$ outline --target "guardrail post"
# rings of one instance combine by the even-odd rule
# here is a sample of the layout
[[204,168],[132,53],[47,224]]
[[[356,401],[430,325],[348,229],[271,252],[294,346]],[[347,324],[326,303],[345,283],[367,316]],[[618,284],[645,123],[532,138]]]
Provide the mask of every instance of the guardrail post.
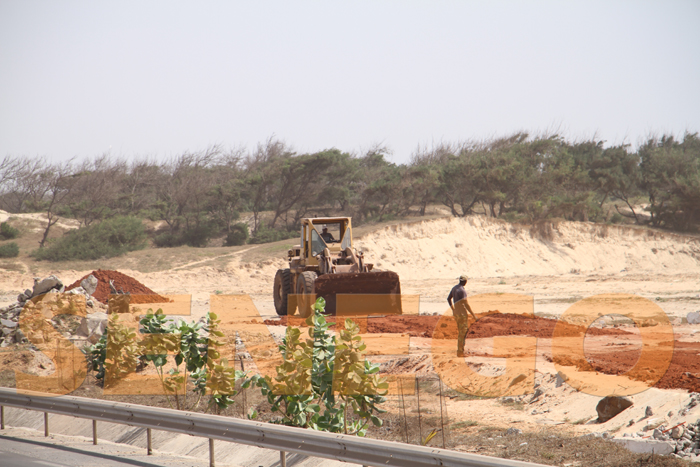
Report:
[[93,445],[97,445],[97,420],[92,420],[93,441]]
[[4,414],[4,406],[0,406],[0,429],[4,430],[5,429]]
[[147,428],[147,455],[152,455],[152,437],[151,428]]
[[287,466],[286,459],[286,452],[284,451],[280,451],[280,465],[281,467],[285,467]]
[[44,429],[45,434],[45,438],[49,436],[49,416],[48,412],[44,412],[44,425],[45,431]]
[[210,463],[210,467],[215,467],[215,462],[214,443],[214,439],[209,438],[209,443]]

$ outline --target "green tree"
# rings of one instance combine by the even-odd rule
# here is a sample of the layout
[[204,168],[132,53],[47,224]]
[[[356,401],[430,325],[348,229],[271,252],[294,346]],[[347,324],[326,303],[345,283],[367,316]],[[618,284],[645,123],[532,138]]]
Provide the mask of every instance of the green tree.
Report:
[[637,154],[629,152],[627,145],[620,145],[596,151],[590,162],[590,176],[602,198],[600,202],[600,207],[609,197],[620,199],[626,203],[635,221],[639,223],[639,218],[631,202],[632,197],[640,193],[641,174],[640,167],[640,160]]
[[681,143],[672,136],[664,136],[660,139],[652,138],[639,149],[641,161],[642,187],[649,196],[651,220],[652,225],[682,230],[690,230],[700,224],[700,140],[697,133],[687,133]]

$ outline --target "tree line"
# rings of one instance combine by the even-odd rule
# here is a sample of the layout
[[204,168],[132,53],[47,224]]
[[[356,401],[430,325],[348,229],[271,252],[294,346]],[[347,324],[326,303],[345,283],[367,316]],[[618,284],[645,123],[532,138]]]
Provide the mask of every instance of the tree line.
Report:
[[[76,218],[83,228],[117,216],[134,216],[163,222],[166,227],[153,239],[160,247],[187,244],[203,247],[209,238],[250,227],[253,241],[270,241],[297,235],[301,218],[313,215],[352,215],[357,223],[425,213],[428,205],[443,204],[458,218],[478,212],[497,218],[529,222],[555,218],[584,221],[611,222],[631,221],[681,231],[695,231],[700,223],[700,139],[697,133],[686,133],[681,140],[673,136],[651,137],[634,151],[627,145],[605,146],[602,140],[569,141],[556,135],[538,136],[521,133],[485,141],[441,145],[416,151],[408,164],[392,164],[384,147],[375,147],[359,155],[335,149],[299,154],[282,141],[271,139],[251,150],[224,150],[217,145],[198,152],[187,152],[166,161],[143,159],[129,161],[104,155],[86,160],[51,164],[47,159],[7,156],[0,161],[0,208],[11,213],[44,212],[48,218],[40,246],[45,244],[52,226],[62,217]],[[250,218],[241,220],[241,212],[250,213]]]

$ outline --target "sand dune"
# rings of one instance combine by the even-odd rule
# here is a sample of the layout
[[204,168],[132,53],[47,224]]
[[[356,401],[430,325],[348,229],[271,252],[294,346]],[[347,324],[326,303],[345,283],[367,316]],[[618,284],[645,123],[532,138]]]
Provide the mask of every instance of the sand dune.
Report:
[[630,272],[674,275],[689,272],[700,272],[700,240],[693,237],[653,231],[641,228],[622,226],[611,226],[588,223],[560,222],[532,227],[522,226],[478,216],[465,218],[452,218],[391,226],[364,236],[355,242],[379,268],[397,271],[402,278],[410,280],[455,278],[466,270],[473,277],[493,277],[531,275],[546,276],[566,274],[574,272],[587,273],[595,272],[610,273],[626,270]]

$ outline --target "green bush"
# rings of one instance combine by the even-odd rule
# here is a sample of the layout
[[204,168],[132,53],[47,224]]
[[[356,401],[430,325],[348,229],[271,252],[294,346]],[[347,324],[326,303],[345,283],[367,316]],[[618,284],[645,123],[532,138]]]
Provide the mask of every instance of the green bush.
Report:
[[278,241],[296,237],[300,234],[297,232],[279,229],[270,229],[266,227],[262,226],[255,232],[255,234],[249,241],[249,243],[256,244],[275,242]]
[[379,375],[379,365],[373,364],[366,359],[366,346],[359,335],[360,327],[350,319],[345,320],[343,329],[338,328],[337,335],[328,331],[331,326],[324,316],[325,300],[319,297],[313,306],[313,314],[307,318],[308,336],[303,336],[300,328],[289,327],[280,347],[284,360],[276,369],[277,377],[255,375],[244,383],[244,387],[251,383],[260,388],[262,396],[266,397],[273,413],[280,414],[280,418],[271,422],[286,425],[331,432],[365,436],[370,424],[381,427],[384,422],[377,415],[387,412],[379,407],[384,402],[389,386],[387,379]]
[[0,225],[0,238],[7,240],[17,238],[19,235],[19,230],[11,226],[6,222],[2,222]]
[[17,257],[19,254],[19,247],[15,242],[11,242],[11,243],[0,245],[0,257],[4,258],[8,258]]
[[210,239],[214,234],[216,230],[212,224],[201,224],[200,226],[194,227],[180,231],[174,232],[166,232],[158,235],[152,240],[157,247],[164,248],[175,247],[185,245],[196,247],[205,247]]
[[237,246],[246,244],[249,236],[248,225],[244,223],[236,223],[231,229],[226,238],[225,245],[228,246]]
[[102,258],[108,258],[121,255],[129,251],[140,249],[145,246],[146,234],[141,220],[135,217],[119,216],[93,225],[68,232],[62,237],[52,242],[48,246],[33,251],[31,255],[39,260],[57,261],[74,260],[92,260]]

